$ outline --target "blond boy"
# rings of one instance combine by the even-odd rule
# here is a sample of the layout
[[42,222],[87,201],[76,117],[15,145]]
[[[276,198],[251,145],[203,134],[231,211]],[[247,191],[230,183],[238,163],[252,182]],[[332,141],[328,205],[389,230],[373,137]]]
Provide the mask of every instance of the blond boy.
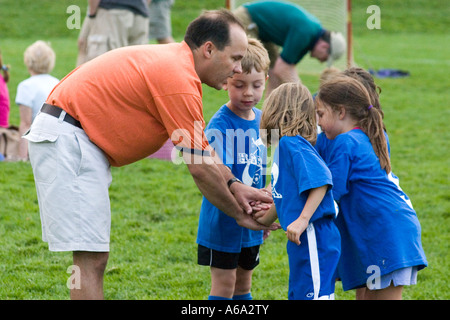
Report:
[[[261,111],[255,107],[263,96],[270,63],[267,51],[258,40],[250,38],[247,52],[242,61],[242,73],[229,78],[224,86],[228,93],[230,100],[220,108],[210,121],[205,131],[208,140],[225,166],[229,168],[237,179],[229,182],[228,186],[232,192],[233,184],[243,183],[256,188],[265,188],[264,166],[266,159],[266,149],[259,136],[259,126]],[[203,198],[200,215],[197,241],[198,245],[198,264],[210,266],[211,270],[211,283],[210,300],[224,300],[228,299],[243,300],[251,300],[251,282],[253,270],[259,263],[259,248],[263,241],[263,231],[253,231],[238,225],[224,213],[212,205],[207,199]]]

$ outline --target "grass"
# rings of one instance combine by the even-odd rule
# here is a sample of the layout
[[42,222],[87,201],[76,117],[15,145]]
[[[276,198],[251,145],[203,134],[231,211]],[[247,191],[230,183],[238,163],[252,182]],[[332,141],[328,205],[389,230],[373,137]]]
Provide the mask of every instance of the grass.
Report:
[[[410,300],[449,299],[449,187],[449,134],[447,128],[449,117],[448,100],[449,37],[446,24],[445,3],[439,1],[411,0],[369,1],[353,1],[353,17],[355,61],[364,68],[396,68],[410,71],[411,77],[399,79],[375,79],[382,88],[381,100],[391,143],[393,171],[400,178],[402,187],[411,198],[422,226],[422,241],[430,266],[419,273],[418,284],[404,289],[404,299]],[[111,253],[105,276],[105,295],[107,299],[155,299],[162,300],[185,299],[205,299],[209,292],[209,270],[196,264],[196,235],[201,196],[185,166],[153,159],[143,160],[123,168],[113,168],[113,181],[110,191],[112,211]],[[68,299],[67,269],[71,264],[71,253],[51,253],[41,239],[40,220],[32,172],[29,163],[4,163],[0,164],[0,299],[20,300],[25,299]],[[11,80],[8,85],[11,101],[10,123],[19,124],[19,113],[14,101],[17,84],[29,76],[23,64],[23,52],[28,45],[39,39],[50,41],[56,52],[57,60],[53,75],[61,79],[75,67],[77,30],[68,30],[65,25],[67,5],[76,4],[85,12],[86,0],[43,1],[21,0],[20,8],[16,0],[0,0],[0,49],[5,63],[11,65]],[[255,299],[286,300],[288,268],[285,250],[286,239],[282,232],[274,232],[261,248],[261,263],[255,271],[252,291]],[[186,26],[203,8],[212,9],[223,6],[224,0],[177,1],[173,10],[174,37],[181,41]],[[219,107],[227,100],[226,92],[204,87],[204,117],[208,121]],[[379,4],[381,11],[381,30],[368,30],[364,24],[368,16],[364,10],[371,4]],[[302,74],[300,63],[299,70],[303,81],[313,93],[318,87],[317,75]],[[336,293],[336,299],[354,299],[354,292],[343,292],[338,283]]]

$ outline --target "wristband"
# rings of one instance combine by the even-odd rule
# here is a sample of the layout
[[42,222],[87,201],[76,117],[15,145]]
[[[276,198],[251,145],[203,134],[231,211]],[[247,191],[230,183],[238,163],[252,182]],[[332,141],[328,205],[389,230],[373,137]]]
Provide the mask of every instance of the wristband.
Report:
[[229,189],[231,185],[235,182],[243,183],[238,179],[239,178],[234,177],[227,181],[227,183]]

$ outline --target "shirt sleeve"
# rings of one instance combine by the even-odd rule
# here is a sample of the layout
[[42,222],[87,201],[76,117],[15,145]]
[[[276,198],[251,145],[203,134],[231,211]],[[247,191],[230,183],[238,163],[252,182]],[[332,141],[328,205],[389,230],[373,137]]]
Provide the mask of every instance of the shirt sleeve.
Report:
[[211,147],[222,162],[225,165],[232,169],[233,162],[234,158],[233,148],[227,148],[227,144],[233,146],[233,142],[234,136],[226,134],[226,127],[222,121],[211,120],[205,132],[206,136]]
[[205,124],[202,111],[202,102],[201,98],[191,94],[180,95],[172,95],[154,98],[161,119],[165,128],[176,148],[184,152],[188,152],[192,154],[209,155],[209,151],[204,153],[205,150],[209,150],[209,144],[204,132]]
[[25,83],[26,82],[20,82],[17,88],[16,98],[15,103],[18,105],[23,105],[31,108],[33,103],[33,98],[34,94],[32,88]]

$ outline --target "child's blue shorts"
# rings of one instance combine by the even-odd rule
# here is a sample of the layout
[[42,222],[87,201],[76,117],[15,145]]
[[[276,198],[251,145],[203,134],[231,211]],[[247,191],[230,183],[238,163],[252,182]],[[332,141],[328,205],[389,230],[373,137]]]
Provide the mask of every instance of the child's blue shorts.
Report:
[[289,240],[287,244],[287,251],[289,259],[290,274],[289,279],[289,288],[288,299],[293,300],[334,299],[334,295],[336,274],[336,270],[340,255],[341,243],[339,232],[332,218],[322,218],[309,224],[307,228],[300,237],[301,244],[297,245]]

